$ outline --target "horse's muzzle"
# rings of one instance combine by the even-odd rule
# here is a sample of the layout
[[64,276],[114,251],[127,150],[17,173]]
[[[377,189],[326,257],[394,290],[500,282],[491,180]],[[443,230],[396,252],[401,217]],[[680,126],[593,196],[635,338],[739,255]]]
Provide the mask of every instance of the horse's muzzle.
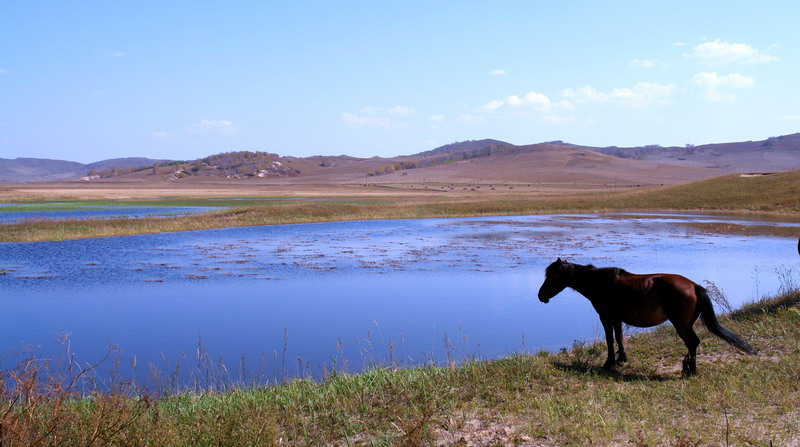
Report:
[[539,300],[543,303],[547,304],[548,303],[550,299],[549,298],[545,298],[541,296],[539,296]]

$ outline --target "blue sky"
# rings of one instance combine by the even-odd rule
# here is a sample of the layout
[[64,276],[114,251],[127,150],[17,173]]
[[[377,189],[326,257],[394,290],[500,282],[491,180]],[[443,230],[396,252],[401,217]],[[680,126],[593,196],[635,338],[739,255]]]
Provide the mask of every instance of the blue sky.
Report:
[[187,160],[232,150],[259,150],[294,156],[347,154],[361,157],[411,154],[456,141],[493,138],[523,145],[556,139],[595,146],[678,145],[761,139],[800,131],[800,26],[800,4],[794,1],[773,2],[509,1],[398,1],[299,1],[283,2],[121,2],[3,1],[0,19],[0,157],[56,158],[85,162],[129,156]]

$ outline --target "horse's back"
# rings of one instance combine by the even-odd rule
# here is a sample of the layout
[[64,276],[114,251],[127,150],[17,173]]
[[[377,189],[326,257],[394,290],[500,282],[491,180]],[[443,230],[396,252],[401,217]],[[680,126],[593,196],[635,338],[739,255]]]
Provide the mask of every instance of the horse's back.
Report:
[[694,291],[697,284],[691,280],[681,275],[668,273],[636,274],[621,270],[618,276],[617,281],[621,283],[647,289],[655,287],[661,289],[667,289],[672,288],[682,293],[694,295]]
[[628,300],[624,299],[619,303],[628,309],[620,309],[624,315],[623,321],[634,326],[647,327],[658,324],[668,319],[672,320],[676,318],[682,320],[695,313],[697,299],[696,290],[697,284],[682,275],[665,273],[643,274],[636,274],[624,272],[617,277],[617,283],[621,286],[619,290],[624,295],[628,295]]

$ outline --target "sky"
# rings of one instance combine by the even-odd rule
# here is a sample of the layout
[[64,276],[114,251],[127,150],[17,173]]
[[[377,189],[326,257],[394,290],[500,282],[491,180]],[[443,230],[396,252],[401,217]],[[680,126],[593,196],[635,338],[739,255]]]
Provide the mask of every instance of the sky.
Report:
[[88,162],[124,157],[190,160],[222,152],[243,150],[271,152],[286,156],[347,155],[358,157],[409,155],[458,141],[492,138],[522,145],[555,140],[590,146],[678,145],[754,140],[800,131],[800,2],[792,1],[400,1],[97,1],[68,2],[0,0],[0,158],[32,157]]

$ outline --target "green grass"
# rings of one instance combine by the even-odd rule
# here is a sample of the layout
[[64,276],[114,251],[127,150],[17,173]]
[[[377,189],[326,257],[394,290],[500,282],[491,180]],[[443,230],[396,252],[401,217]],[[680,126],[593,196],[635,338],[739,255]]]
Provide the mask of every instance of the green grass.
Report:
[[4,388],[0,402],[0,444],[5,445],[117,445],[123,446],[268,445],[360,445],[364,446],[415,445],[542,445],[546,446],[625,445],[647,446],[744,445],[768,446],[795,445],[800,439],[800,382],[796,373],[800,369],[800,295],[797,290],[751,305],[720,320],[726,326],[744,337],[759,350],[758,356],[742,356],[703,329],[699,333],[702,341],[698,356],[698,376],[680,379],[680,359],[686,350],[670,326],[628,338],[629,363],[610,374],[599,368],[605,347],[581,343],[560,353],[520,354],[492,361],[473,361],[447,367],[426,366],[401,370],[379,368],[360,374],[334,374],[322,381],[299,380],[264,388],[241,388],[226,392],[183,393],[159,398],[139,393],[93,393],[89,398],[76,396],[64,387],[37,385],[18,370],[16,388]]

